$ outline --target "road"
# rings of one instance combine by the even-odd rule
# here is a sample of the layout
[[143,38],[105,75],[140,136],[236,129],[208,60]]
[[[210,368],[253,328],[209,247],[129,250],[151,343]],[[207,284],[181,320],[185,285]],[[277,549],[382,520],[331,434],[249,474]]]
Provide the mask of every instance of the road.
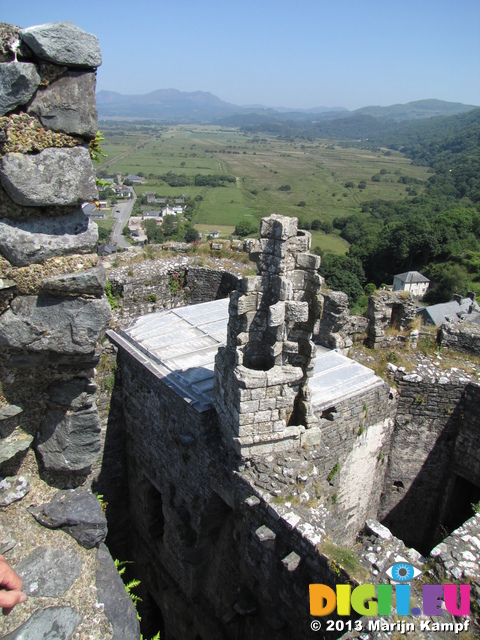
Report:
[[115,220],[111,235],[111,244],[120,248],[130,248],[131,245],[122,234],[122,229],[126,226],[131,215],[136,198],[136,195],[133,191],[132,197],[126,201],[120,202],[113,206],[113,216]]

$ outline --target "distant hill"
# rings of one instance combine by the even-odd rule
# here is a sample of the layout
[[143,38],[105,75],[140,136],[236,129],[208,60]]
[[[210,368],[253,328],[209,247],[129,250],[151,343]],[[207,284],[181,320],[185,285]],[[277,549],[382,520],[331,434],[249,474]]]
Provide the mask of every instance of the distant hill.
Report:
[[[143,95],[126,95],[111,91],[98,91],[97,96],[97,106],[100,118],[113,118],[146,119],[174,122],[193,123],[216,123],[233,126],[260,126],[265,123],[282,122],[321,122],[337,119],[356,118],[359,122],[364,117],[399,121],[452,115],[469,111],[474,106],[431,99],[383,107],[370,106],[352,111],[339,107],[330,108],[321,106],[308,109],[289,109],[285,107],[272,108],[260,105],[240,106],[226,102],[209,92],[198,91],[185,93],[175,89],[160,89]],[[354,127],[354,121],[345,126],[350,129]],[[373,127],[382,130],[384,126]]]
[[188,121],[197,121],[210,120],[221,116],[230,114],[239,108],[221,100],[209,92],[196,91],[192,92],[184,92],[174,89],[160,89],[144,95],[125,95],[110,91],[101,91],[97,93],[97,106],[100,117],[112,117],[143,118],[163,120]]
[[427,99],[403,104],[396,104],[388,107],[370,106],[355,110],[353,113],[360,115],[370,115],[375,117],[399,120],[406,120],[424,118],[429,118],[437,116],[445,116],[454,115],[472,110],[476,106],[433,99]]

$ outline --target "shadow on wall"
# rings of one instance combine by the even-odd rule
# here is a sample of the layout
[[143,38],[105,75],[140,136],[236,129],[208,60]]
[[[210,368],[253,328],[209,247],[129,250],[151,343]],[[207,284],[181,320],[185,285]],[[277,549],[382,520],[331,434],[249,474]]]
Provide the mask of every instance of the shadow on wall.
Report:
[[[452,413],[436,439],[432,448],[416,473],[413,467],[417,453],[412,451],[412,442],[401,443],[403,427],[395,434],[381,502],[381,522],[391,530],[394,535],[404,541],[407,546],[413,547],[425,555],[435,546],[472,515],[472,504],[480,499],[480,488],[469,481],[457,475],[454,470],[454,451],[460,423],[463,416],[462,411],[458,406]],[[419,447],[420,437],[417,433],[413,447]],[[417,425],[410,423],[410,433],[414,432]]]

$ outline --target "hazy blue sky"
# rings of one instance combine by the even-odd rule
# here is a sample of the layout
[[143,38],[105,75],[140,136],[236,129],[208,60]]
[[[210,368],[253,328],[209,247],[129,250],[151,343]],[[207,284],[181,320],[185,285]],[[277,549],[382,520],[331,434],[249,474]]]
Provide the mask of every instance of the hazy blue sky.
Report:
[[306,107],[323,106],[342,106],[352,109],[374,104],[386,105],[430,98],[480,105],[480,0],[169,0],[83,0],[79,2],[60,0],[1,0],[0,20],[26,27],[51,21],[70,20],[99,38],[104,61],[98,72],[98,88],[129,94],[144,93],[163,88],[174,88],[184,91],[209,91],[226,101],[241,105],[259,103],[270,106]]

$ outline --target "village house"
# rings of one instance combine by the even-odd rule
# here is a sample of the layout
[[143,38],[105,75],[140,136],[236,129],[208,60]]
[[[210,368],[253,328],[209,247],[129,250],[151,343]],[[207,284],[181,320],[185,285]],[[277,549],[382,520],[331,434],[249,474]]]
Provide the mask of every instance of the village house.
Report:
[[456,324],[462,322],[467,322],[470,324],[480,324],[480,307],[475,299],[475,293],[469,291],[467,297],[462,299],[460,295],[455,295],[453,300],[445,303],[441,303],[429,306],[423,309],[419,314],[425,324],[433,324],[438,327],[445,323],[449,323]]
[[395,275],[393,281],[393,291],[405,291],[410,293],[415,297],[423,297],[428,289],[430,280],[417,271],[409,271],[407,272]]

